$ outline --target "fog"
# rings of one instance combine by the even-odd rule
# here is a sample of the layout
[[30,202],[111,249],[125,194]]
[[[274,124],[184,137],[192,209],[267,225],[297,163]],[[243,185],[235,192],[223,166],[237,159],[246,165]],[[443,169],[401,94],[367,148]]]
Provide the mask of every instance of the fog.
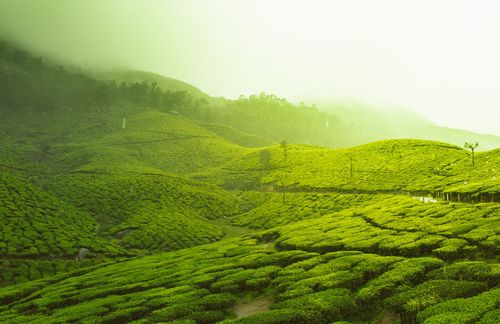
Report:
[[500,46],[497,40],[500,23],[498,16],[500,5],[495,1],[369,1],[325,1],[149,0],[74,0],[0,0],[0,36],[19,42],[33,50],[69,63],[92,68],[127,68],[151,71],[191,83],[211,95],[231,98],[264,91],[296,101],[319,102],[362,102],[369,105],[410,108],[442,126],[461,128],[500,135]]

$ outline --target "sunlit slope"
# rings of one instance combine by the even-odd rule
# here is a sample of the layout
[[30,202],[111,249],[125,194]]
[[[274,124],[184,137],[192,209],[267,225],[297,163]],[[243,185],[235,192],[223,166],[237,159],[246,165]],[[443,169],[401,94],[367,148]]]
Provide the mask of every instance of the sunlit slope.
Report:
[[[130,156],[153,168],[176,173],[192,172],[218,166],[233,158],[237,157],[242,149],[238,146],[229,142],[191,121],[182,117],[158,112],[146,112],[131,116],[126,119],[126,128],[104,136],[91,144],[101,147],[121,150]],[[91,162],[86,168],[94,168]],[[100,168],[97,164],[95,168]],[[96,160],[95,164],[100,163]]]
[[[56,173],[75,171],[119,171],[141,173],[189,173],[219,166],[240,155],[245,149],[222,138],[192,121],[183,117],[154,111],[124,114],[125,118],[115,113],[75,113],[71,116],[67,114],[55,114],[51,118],[45,117],[37,119],[36,114],[28,114],[10,118],[9,125],[20,123],[22,128],[12,131],[9,126],[4,126],[6,135],[1,141],[5,149],[2,153],[6,158],[3,164],[13,167],[24,167],[32,170]],[[65,128],[59,124],[66,124]]]
[[458,258],[495,257],[500,249],[500,205],[487,203],[473,205],[458,203],[423,203],[417,200],[401,196],[394,196],[389,199],[380,197],[365,205],[347,209],[317,218],[294,223],[280,228],[276,233],[280,233],[276,244],[285,249],[298,249],[323,253],[349,249],[388,255],[418,256],[431,254],[445,260]]
[[[136,320],[143,322],[162,322],[183,319],[188,323],[210,323],[231,319],[243,323],[291,323],[304,322],[331,323],[335,321],[375,321],[386,310],[408,317],[417,317],[422,320],[451,322],[455,318],[464,316],[472,322],[487,321],[500,305],[500,270],[497,264],[462,259],[491,257],[495,251],[481,245],[479,229],[493,227],[491,222],[498,221],[498,207],[494,205],[461,206],[470,210],[459,210],[452,205],[426,204],[408,198],[394,197],[382,212],[376,203],[356,213],[350,211],[334,213],[317,218],[275,228],[251,235],[169,253],[146,257],[100,268],[79,276],[51,278],[1,289],[0,300],[5,306],[0,309],[0,320],[8,322],[39,321],[69,322],[84,319],[90,322],[122,322]],[[260,313],[236,320],[235,310],[241,301],[259,297],[270,301],[270,310],[262,309]],[[416,306],[412,298],[422,298]],[[464,212],[469,215],[465,223],[463,217]],[[398,212],[400,206],[406,206]]]
[[362,195],[319,193],[286,193],[284,203],[281,194],[268,194],[267,201],[262,201],[263,193],[245,193],[246,199],[253,199],[257,205],[251,210],[233,217],[233,223],[258,228],[274,228],[279,225],[290,224],[281,227],[286,235],[282,235],[278,242],[284,249],[295,248],[316,252],[331,252],[339,250],[352,249],[382,254],[412,256],[430,253],[444,259],[463,257],[468,253],[473,256],[476,252],[491,256],[500,251],[500,207],[496,204],[471,204],[440,202],[436,203],[423,203],[419,200],[399,195]]
[[323,193],[295,192],[280,193],[276,192],[270,192],[244,191],[238,196],[252,207],[251,209],[232,218],[234,224],[246,226],[253,228],[268,228],[291,223],[306,219],[314,219],[333,212],[349,209],[361,208],[366,205],[390,200],[393,196],[389,195],[353,194]]
[[284,148],[278,145],[250,152],[240,159],[227,164],[222,168],[210,174],[199,174],[200,179],[207,178],[227,187],[242,187],[265,188],[273,190],[284,187],[288,190],[311,191],[325,190],[353,192],[390,192],[413,191],[460,191],[472,193],[483,192],[500,192],[499,150],[476,153],[476,163],[473,168],[470,152],[456,146],[437,142],[414,140],[389,140],[376,142],[347,149],[330,149],[310,146],[286,145],[286,160]]
[[475,166],[472,166],[472,160],[470,154],[467,159],[463,159],[443,170],[450,175],[443,181],[443,185],[446,186],[446,191],[453,192],[476,193],[484,193],[484,199],[487,200],[490,195],[500,192],[500,149],[483,152],[475,153]]
[[232,127],[220,124],[202,124],[203,127],[209,130],[223,138],[231,142],[243,147],[263,147],[272,145],[277,143],[267,138],[253,134],[245,133],[236,129]]

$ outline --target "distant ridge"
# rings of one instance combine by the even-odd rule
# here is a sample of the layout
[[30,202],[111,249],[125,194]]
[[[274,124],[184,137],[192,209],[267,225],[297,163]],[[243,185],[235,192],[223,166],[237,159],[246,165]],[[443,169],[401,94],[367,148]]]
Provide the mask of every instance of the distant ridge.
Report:
[[126,70],[124,71],[113,71],[97,74],[97,77],[106,80],[115,80],[121,82],[133,82],[131,83],[140,82],[156,82],[161,89],[174,92],[179,91],[185,91],[197,98],[202,98],[208,100],[212,97],[205,93],[198,88],[188,83],[172,78],[151,72],[135,70]]

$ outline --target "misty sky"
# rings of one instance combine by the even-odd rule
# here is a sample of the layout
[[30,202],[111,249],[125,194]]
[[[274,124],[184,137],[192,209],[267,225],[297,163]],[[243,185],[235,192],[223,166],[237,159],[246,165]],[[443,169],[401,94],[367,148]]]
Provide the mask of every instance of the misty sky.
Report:
[[163,0],[0,0],[0,33],[28,45],[33,49],[79,65],[125,67],[152,71],[189,82],[212,95],[232,98],[264,91],[296,101],[319,102],[355,101],[378,106],[398,106],[413,109],[441,125],[500,135],[500,1],[421,0],[311,1]]

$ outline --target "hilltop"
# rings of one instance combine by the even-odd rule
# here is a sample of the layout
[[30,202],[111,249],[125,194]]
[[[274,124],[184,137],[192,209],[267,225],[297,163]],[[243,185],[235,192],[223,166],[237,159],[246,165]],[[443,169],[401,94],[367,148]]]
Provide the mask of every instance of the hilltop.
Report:
[[289,145],[285,147],[277,145],[251,152],[217,169],[195,175],[195,179],[202,179],[230,188],[252,188],[257,189],[271,186],[278,191],[305,191],[357,193],[382,193],[386,192],[395,193],[413,192],[432,193],[439,196],[445,193],[463,193],[462,199],[489,193],[490,197],[484,196],[484,200],[499,199],[496,195],[500,191],[499,176],[500,150],[476,153],[476,166],[472,167],[470,152],[456,146],[444,143],[418,140],[388,140],[362,145],[347,149],[331,149],[314,146]]
[[124,70],[122,71],[118,70],[116,71],[96,73],[96,76],[101,79],[119,82],[132,83],[156,83],[161,89],[173,92],[184,92],[198,99],[203,99],[207,101],[216,101],[216,99],[203,92],[198,88],[188,83],[151,72],[132,70]]

